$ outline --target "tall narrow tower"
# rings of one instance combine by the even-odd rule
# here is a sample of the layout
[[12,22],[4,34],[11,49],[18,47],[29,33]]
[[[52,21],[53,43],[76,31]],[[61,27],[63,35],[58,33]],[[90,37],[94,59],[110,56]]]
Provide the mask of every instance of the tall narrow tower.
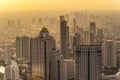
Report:
[[96,26],[95,22],[90,22],[90,45],[95,45],[95,38],[96,30]]
[[65,16],[60,16],[60,34],[61,48],[61,52],[64,58],[67,58],[65,59],[69,58],[69,27],[67,26],[67,22],[64,17]]

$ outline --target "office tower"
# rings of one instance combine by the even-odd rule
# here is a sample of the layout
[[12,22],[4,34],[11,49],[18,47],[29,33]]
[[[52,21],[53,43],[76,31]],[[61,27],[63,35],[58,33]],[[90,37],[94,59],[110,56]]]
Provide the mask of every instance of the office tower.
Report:
[[5,59],[5,64],[6,66],[11,64],[11,45],[7,44],[5,45],[4,46]]
[[56,49],[52,49],[50,55],[49,68],[49,73],[50,75],[49,80],[62,80],[61,75],[61,73],[60,64],[61,66],[60,61],[61,59],[60,58],[61,54],[60,56],[59,50]]
[[102,62],[104,62],[104,66],[109,67],[113,67],[114,66],[113,63],[113,41],[111,40],[106,40],[103,45],[104,53],[103,52],[103,57],[104,61]]
[[64,58],[69,58],[69,27],[67,26],[67,22],[64,18],[64,16],[60,16],[60,37],[61,45],[60,43],[61,47],[61,52]]
[[55,48],[55,40],[51,35],[50,37],[49,32],[46,28],[42,28],[42,30],[41,30],[39,35],[37,37],[33,38],[30,39],[30,56],[31,54],[30,59],[31,64],[30,62],[31,66],[31,75],[34,76],[39,76],[44,78],[44,80],[49,80],[49,65],[50,51],[51,49]]
[[78,45],[80,46],[76,46],[75,49],[75,80],[102,80],[102,47],[97,45],[90,45],[92,46],[88,45]]
[[120,68],[120,41],[119,41],[117,53],[117,67]]
[[73,37],[73,44],[74,46],[79,45],[80,45],[80,34],[78,34],[76,33]]
[[74,31],[72,32],[76,33],[76,19],[74,17],[73,22],[74,28],[73,29]]
[[4,46],[5,58],[5,69],[4,80],[19,80],[19,69],[16,62],[12,62],[11,64],[11,45],[8,44]]
[[96,42],[97,45],[101,45],[102,43],[102,41],[104,37],[103,29],[97,29]]
[[11,73],[9,65],[11,64],[11,45],[7,44],[5,45],[4,46],[5,59],[5,75],[4,79],[6,80],[11,79]]
[[19,36],[21,37],[16,37],[16,54],[17,58],[25,58],[29,60],[30,58],[30,41],[29,37],[25,36]]
[[90,22],[90,31],[96,34],[96,26],[95,22]]
[[75,57],[74,48],[74,46],[79,45],[80,45],[80,40],[81,42],[80,37],[81,39],[80,34],[78,34],[76,33],[73,37],[72,50],[73,54],[72,55],[73,59]]
[[88,31],[84,31],[84,36],[83,41],[83,45],[90,45],[90,32]]
[[118,54],[117,53],[119,49],[120,41],[116,40],[114,40],[113,43],[113,66],[116,67],[117,67],[117,62]]
[[63,66],[63,70],[62,68],[63,72],[63,80],[74,80],[74,62],[76,62],[72,59],[64,59]]
[[[120,41],[117,40],[114,40],[114,41],[113,40],[107,40],[107,41],[105,41],[105,45],[104,45],[104,55],[106,55],[104,56],[104,62],[106,62],[104,63],[104,66],[106,66],[106,67],[117,67],[117,58],[119,58],[119,53],[118,53],[118,50],[119,50],[119,44],[120,44]],[[109,58],[111,58],[109,59]],[[110,59],[112,59],[110,60]]]
[[96,30],[96,26],[95,22],[90,22],[90,45],[95,45],[95,40]]
[[6,66],[5,69],[5,71],[4,80],[20,80],[19,73],[19,69],[16,62],[12,62],[11,64]]

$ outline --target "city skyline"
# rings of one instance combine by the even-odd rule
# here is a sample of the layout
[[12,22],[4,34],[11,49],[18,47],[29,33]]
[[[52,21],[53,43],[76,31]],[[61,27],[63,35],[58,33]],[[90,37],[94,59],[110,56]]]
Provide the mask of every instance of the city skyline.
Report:
[[0,0],[0,58],[0,80],[120,80],[120,13],[120,1],[118,0],[60,0]]

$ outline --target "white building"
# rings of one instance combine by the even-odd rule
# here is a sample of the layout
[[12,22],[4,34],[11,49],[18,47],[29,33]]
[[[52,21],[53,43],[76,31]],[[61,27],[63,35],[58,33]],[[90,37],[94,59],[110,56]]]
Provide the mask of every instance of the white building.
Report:
[[12,62],[11,65],[6,66],[5,68],[5,72],[4,79],[7,80],[20,80],[19,73],[19,69],[16,62]]
[[20,79],[19,76],[19,69],[16,62],[11,62],[11,45],[8,45],[8,44],[4,46],[5,56],[5,67],[4,80],[19,80]]

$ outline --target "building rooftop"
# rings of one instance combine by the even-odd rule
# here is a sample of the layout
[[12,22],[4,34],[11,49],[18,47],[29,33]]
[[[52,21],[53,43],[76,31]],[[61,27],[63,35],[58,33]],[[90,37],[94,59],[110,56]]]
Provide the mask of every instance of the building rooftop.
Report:
[[47,28],[43,27],[41,30],[41,32],[49,32]]

